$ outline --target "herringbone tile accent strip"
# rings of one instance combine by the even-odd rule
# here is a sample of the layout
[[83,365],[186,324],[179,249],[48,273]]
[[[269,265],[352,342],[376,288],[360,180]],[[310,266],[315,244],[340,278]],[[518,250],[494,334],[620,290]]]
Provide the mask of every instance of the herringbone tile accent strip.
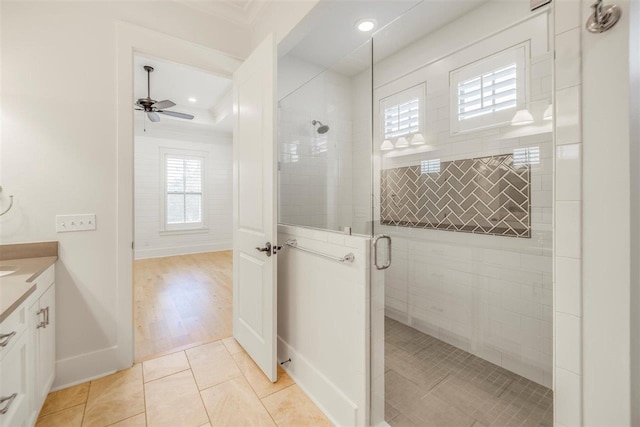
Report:
[[381,224],[388,225],[455,231],[526,238],[530,238],[530,203],[531,177],[529,165],[514,165],[512,153],[504,155],[444,162],[440,163],[440,172],[428,173],[421,173],[421,166],[414,166],[383,170],[381,176]]

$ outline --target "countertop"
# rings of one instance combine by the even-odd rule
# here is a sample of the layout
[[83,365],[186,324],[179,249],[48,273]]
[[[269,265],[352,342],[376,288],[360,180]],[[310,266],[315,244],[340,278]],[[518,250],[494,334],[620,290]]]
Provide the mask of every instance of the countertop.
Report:
[[10,267],[15,268],[15,272],[6,276],[0,277],[0,323],[5,319],[36,290],[36,284],[34,280],[48,268],[56,262],[58,258],[57,256],[44,256],[32,258],[11,259],[0,261],[0,267]]

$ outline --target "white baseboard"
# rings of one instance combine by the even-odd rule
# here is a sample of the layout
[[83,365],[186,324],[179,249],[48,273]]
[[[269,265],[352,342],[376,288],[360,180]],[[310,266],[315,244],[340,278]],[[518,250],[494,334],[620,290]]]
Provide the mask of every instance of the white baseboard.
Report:
[[225,242],[209,243],[185,246],[181,246],[161,248],[145,248],[135,249],[135,260],[142,259],[165,257],[210,252],[228,250],[232,249],[232,241],[223,241]]
[[130,367],[128,366],[119,366],[118,346],[108,348],[56,361],[56,377],[51,390],[55,391],[108,375],[116,371]]
[[338,426],[358,426],[358,411],[365,408],[360,408],[351,400],[334,384],[305,358],[278,336],[278,358],[282,361],[290,358],[291,362],[282,366],[295,382],[320,409],[332,423]]

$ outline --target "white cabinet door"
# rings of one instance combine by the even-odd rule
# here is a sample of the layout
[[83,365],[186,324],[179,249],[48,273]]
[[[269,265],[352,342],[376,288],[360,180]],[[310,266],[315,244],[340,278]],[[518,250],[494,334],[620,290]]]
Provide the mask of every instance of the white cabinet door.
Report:
[[30,416],[29,414],[30,424],[33,425],[37,419],[41,408],[41,393],[38,388],[38,352],[40,335],[38,325],[43,321],[44,317],[40,312],[39,300],[35,300],[28,309],[28,328],[26,332],[28,342],[29,350],[28,358],[27,362],[30,375],[28,386],[29,406]]
[[15,343],[3,358],[0,363],[0,427],[27,427],[30,422],[30,403],[29,388],[30,374],[29,363],[30,357],[29,352],[30,348],[28,336],[30,336],[28,331],[24,331],[17,339]]
[[275,382],[277,378],[276,340],[277,264],[272,245],[276,245],[277,233],[276,188],[277,156],[275,133],[276,89],[276,44],[274,36],[270,34],[235,72],[233,80],[234,118],[234,228],[233,321],[233,335],[270,380]]
[[40,297],[39,306],[42,312],[41,316],[45,322],[43,327],[37,329],[38,333],[37,372],[37,376],[36,389],[39,394],[38,401],[42,405],[52,385],[55,375],[55,283]]

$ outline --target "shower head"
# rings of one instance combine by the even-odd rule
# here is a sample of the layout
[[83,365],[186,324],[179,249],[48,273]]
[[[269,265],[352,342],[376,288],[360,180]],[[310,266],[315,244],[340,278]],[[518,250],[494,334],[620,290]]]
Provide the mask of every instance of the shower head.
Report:
[[320,125],[316,130],[318,134],[324,134],[328,132],[330,128],[329,127],[328,125],[323,125],[322,122],[321,122],[317,120],[313,120],[312,123],[313,126]]

